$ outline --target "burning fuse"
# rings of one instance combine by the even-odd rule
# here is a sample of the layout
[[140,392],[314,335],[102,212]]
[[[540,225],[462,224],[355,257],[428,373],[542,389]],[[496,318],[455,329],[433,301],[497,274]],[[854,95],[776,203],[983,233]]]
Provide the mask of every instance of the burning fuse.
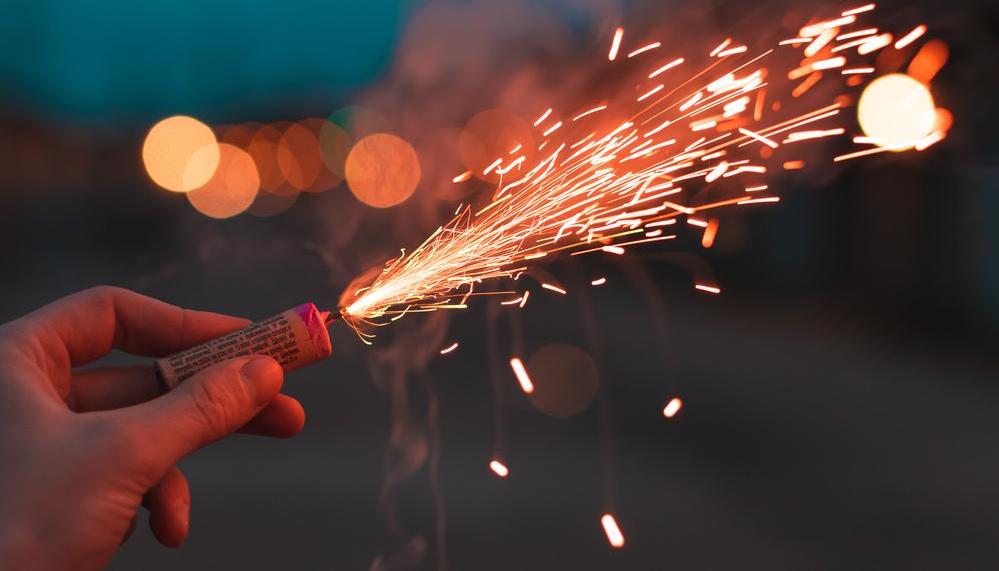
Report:
[[233,357],[255,354],[273,357],[287,373],[331,356],[332,349],[328,328],[331,313],[320,311],[313,303],[307,303],[273,316],[256,322],[245,328],[155,361],[154,367],[157,376],[167,389],[171,389],[205,368]]

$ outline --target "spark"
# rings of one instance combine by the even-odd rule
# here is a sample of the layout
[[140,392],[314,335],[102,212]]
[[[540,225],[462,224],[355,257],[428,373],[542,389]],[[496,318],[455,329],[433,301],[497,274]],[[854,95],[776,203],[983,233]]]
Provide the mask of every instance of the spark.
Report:
[[926,33],[927,29],[925,25],[920,24],[907,34],[895,42],[894,47],[897,49],[902,49],[915,41]]
[[717,57],[722,58],[737,54],[744,53],[748,51],[748,46],[738,46],[731,48],[722,51],[717,54]]
[[844,75],[857,74],[865,74],[874,73],[875,69],[872,67],[862,67],[858,68],[853,68],[843,69],[840,73]]
[[719,225],[717,219],[711,219],[702,236],[701,243],[704,248],[708,249],[712,247],[714,243]]
[[778,143],[777,143],[770,139],[747,129],[743,128],[739,128],[738,131],[744,135],[748,136],[774,149],[778,148]]
[[663,410],[663,415],[667,418],[672,418],[678,413],[682,406],[682,401],[679,397],[674,397],[666,404]]
[[542,283],[542,288],[550,290],[560,294],[564,295],[568,292],[564,289],[554,285],[546,283]]
[[843,41],[849,39],[871,35],[877,34],[878,31],[877,28],[868,28],[866,29],[860,30],[843,34],[836,37],[836,41]]
[[891,44],[893,37],[891,33],[887,33],[872,37],[859,46],[858,53],[862,55],[870,54]]
[[466,171],[454,177],[452,180],[453,183],[460,183],[466,181],[470,179],[472,175],[472,171]]
[[560,121],[549,127],[545,132],[544,130],[543,134],[546,138],[548,136],[557,130],[562,126],[562,121]]
[[790,161],[785,161],[782,165],[785,170],[799,170],[805,167],[805,163],[803,160],[794,160]]
[[553,108],[549,108],[532,124],[536,127],[540,126],[551,114],[553,112]]
[[506,478],[509,474],[509,470],[507,466],[501,461],[497,459],[493,459],[489,464],[490,469],[500,478]]
[[742,205],[746,205],[764,203],[775,203],[780,201],[780,197],[761,197],[763,198],[748,199],[739,201],[737,204]]
[[458,342],[454,342],[454,343],[440,351],[440,354],[443,355],[449,354],[458,348],[459,344]]
[[604,285],[607,281],[605,277],[602,277],[591,281],[591,285],[594,286],[600,286]]
[[664,89],[664,84],[660,84],[655,87],[637,98],[637,101],[641,102],[646,99],[657,93],[663,89]]
[[661,42],[656,41],[641,47],[631,52],[626,57],[631,58],[646,52],[661,47]]
[[842,12],[842,16],[854,16],[863,13],[867,12],[872,11],[876,8],[876,4],[871,3],[859,7]]
[[573,117],[572,120],[574,122],[579,120],[587,116],[598,112],[603,110],[607,108],[607,104],[602,104],[587,110]]
[[697,283],[694,287],[698,290],[713,294],[721,294],[721,289],[717,287],[704,284]]
[[812,69],[817,71],[831,69],[843,66],[846,62],[846,58],[842,56],[839,56],[814,62],[811,64]]
[[834,128],[836,129],[822,130],[816,130],[793,132],[789,133],[784,143],[793,142],[845,134],[845,130],[842,128]]
[[623,27],[618,27],[615,31],[613,37],[610,49],[608,56],[608,60],[612,61],[616,59],[620,47],[624,32]]
[[612,514],[606,513],[601,518],[601,523],[602,525],[610,545],[615,548],[622,548],[625,544],[625,538],[615,518]]
[[521,360],[516,357],[510,358],[510,365],[513,370],[523,392],[529,395],[534,392],[534,385],[529,376]]
[[483,175],[488,175],[498,166],[503,162],[503,158],[498,158],[483,170]]
[[711,51],[709,55],[712,57],[718,56],[727,46],[731,44],[731,38],[726,38],[722,43]]
[[680,57],[662,66],[651,72],[648,76],[649,79],[652,79],[665,72],[683,63],[684,63],[684,58]]

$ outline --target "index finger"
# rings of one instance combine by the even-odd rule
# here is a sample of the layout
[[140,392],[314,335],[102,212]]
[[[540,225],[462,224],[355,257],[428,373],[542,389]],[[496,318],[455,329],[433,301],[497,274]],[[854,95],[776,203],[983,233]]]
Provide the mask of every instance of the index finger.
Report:
[[99,286],[65,297],[28,314],[13,324],[14,330],[31,338],[42,352],[35,360],[56,359],[72,367],[85,364],[106,355],[114,348],[138,355],[160,357],[243,327],[249,324],[248,320],[214,313],[185,309],[122,288]]

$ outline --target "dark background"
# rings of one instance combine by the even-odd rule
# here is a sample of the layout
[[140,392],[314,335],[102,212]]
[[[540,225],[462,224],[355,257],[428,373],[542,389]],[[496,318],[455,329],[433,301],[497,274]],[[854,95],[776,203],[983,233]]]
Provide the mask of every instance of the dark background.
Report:
[[[607,275],[609,285],[577,296],[532,298],[517,342],[527,354],[548,342],[566,341],[584,348],[598,363],[603,393],[587,411],[563,421],[538,413],[510,386],[495,416],[484,303],[454,317],[445,338],[461,341],[459,350],[411,378],[413,413],[425,420],[427,404],[439,404],[439,488],[446,517],[446,555],[450,569],[985,568],[999,567],[999,428],[996,344],[999,327],[999,186],[995,107],[998,16],[995,6],[984,2],[885,2],[881,11],[902,23],[923,21],[951,48],[951,60],[934,82],[934,94],[956,117],[949,139],[924,153],[875,157],[811,177],[786,178],[780,207],[725,216],[717,247],[703,252],[694,241],[676,246],[707,262],[726,292],[717,298],[692,291],[688,274],[652,248],[621,266],[594,259],[548,268],[576,292],[594,275]],[[407,25],[432,9],[455,15],[445,26],[480,26],[480,49],[499,53],[546,25],[559,27],[557,53],[512,49],[510,66],[601,43],[608,26],[693,9],[722,29],[739,22],[740,10],[785,10],[781,6],[698,5],[560,1],[500,3],[292,2],[287,3],[34,0],[2,3],[0,33],[0,319],[9,320],[68,292],[103,283],[125,286],[177,304],[259,318],[309,299],[330,307],[353,275],[431,230],[440,219],[403,220],[408,203],[382,213],[358,204],[344,187],[301,198],[288,212],[272,218],[206,219],[181,197],[156,189],[143,174],[138,152],[146,129],[165,114],[190,113],[214,125],[322,116],[350,103],[384,100],[405,49],[422,41]],[[423,467],[397,489],[406,535],[388,534],[378,504],[391,418],[389,402],[365,364],[371,359],[347,329],[335,328],[333,359],[291,376],[286,389],[304,402],[310,418],[303,434],[287,442],[236,436],[184,461],[193,496],[191,535],[182,549],[167,551],[141,526],[111,564],[111,569],[368,569],[377,556],[397,552],[412,536],[435,542],[433,490]],[[624,550],[609,549],[599,524],[600,513],[612,507],[629,541]],[[510,477],[500,481],[487,469],[499,417]],[[677,418],[667,423],[659,411],[674,394],[685,403]],[[455,112],[457,125],[490,100]],[[504,18],[504,13],[539,13],[538,19]],[[454,45],[451,58],[477,57]],[[644,271],[654,297],[635,279]],[[434,568],[433,556],[411,568]],[[512,386],[508,368],[494,372]]]

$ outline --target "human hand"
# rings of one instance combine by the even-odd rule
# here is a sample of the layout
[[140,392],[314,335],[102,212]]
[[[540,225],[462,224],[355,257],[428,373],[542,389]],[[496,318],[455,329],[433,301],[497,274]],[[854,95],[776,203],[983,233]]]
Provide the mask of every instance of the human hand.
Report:
[[121,288],[97,287],[64,298],[0,327],[0,567],[15,569],[101,569],[131,531],[140,502],[148,508],[150,528],[162,544],[180,546],[188,532],[190,495],[187,481],[175,464],[188,454],[235,431],[282,437],[298,434],[304,423],[304,411],[296,399],[280,394],[284,372],[272,358],[256,356],[235,358],[206,369],[163,396],[151,366],[78,368],[107,354],[114,348],[138,355],[160,357],[246,326],[247,320],[215,314],[182,309]]

